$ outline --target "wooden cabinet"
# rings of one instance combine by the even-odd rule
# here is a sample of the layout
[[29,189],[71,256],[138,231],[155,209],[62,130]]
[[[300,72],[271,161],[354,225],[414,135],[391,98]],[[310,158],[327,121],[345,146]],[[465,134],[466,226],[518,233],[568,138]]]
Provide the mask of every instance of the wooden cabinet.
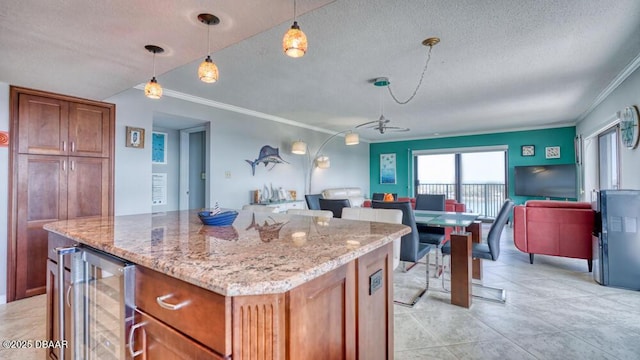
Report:
[[134,345],[131,347],[135,354],[140,354],[133,358],[148,359],[179,360],[207,360],[226,359],[214,352],[195,342],[173,328],[157,320],[153,317],[141,311],[136,311],[135,320],[135,324],[130,331],[133,331]]
[[[67,340],[67,345],[65,352],[65,359],[72,359],[72,335],[73,325],[71,320],[72,304],[73,298],[72,293],[70,269],[71,261],[69,256],[65,257],[64,267],[65,299],[65,333],[63,338],[61,339],[59,335],[59,305],[58,301],[59,271],[57,261],[57,255],[54,249],[58,247],[70,247],[75,243],[68,239],[58,235],[51,235],[48,242],[47,253],[48,257],[46,261],[46,281],[47,305],[46,314],[47,318],[46,323],[46,335],[48,340],[59,341],[57,340]],[[59,348],[47,348],[46,353],[47,359],[54,360],[59,359]]]
[[110,108],[103,106],[98,106],[28,93],[18,93],[18,152],[25,154],[58,155],[68,155],[102,157],[109,157],[111,145],[110,138]]
[[16,87],[11,87],[11,115],[12,119],[11,138],[16,140],[12,143],[11,152],[10,229],[8,245],[9,267],[8,301],[45,293],[47,233],[41,228],[46,222],[92,216],[105,216],[113,214],[113,152],[115,113],[114,105]]
[[[57,263],[51,260],[46,260],[47,308],[47,318],[46,327],[47,339],[52,341],[67,340],[67,347],[64,348],[65,354],[65,359],[72,359],[72,347],[70,341],[72,338],[72,326],[71,315],[72,297],[70,293],[71,290],[70,273],[69,269],[65,269],[64,274],[65,292],[66,296],[64,300],[65,302],[65,334],[61,340],[59,333],[59,319],[58,286],[59,272]],[[59,354],[60,348],[46,348],[47,359],[55,360],[59,359]]]

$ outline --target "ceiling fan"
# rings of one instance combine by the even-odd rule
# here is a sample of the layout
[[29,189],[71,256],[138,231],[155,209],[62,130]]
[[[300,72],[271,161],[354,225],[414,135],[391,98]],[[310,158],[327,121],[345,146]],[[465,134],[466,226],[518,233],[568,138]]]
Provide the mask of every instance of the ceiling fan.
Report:
[[389,126],[390,119],[385,118],[383,114],[381,114],[378,120],[367,122],[356,126],[357,129],[362,127],[367,128],[371,128],[375,130],[379,131],[380,134],[384,134],[386,131],[399,132],[405,132],[411,130],[408,128],[393,126]]
[[[393,126],[388,125],[390,120],[385,117],[383,113],[383,108],[382,93],[381,91],[380,102],[380,109],[381,114],[378,120],[370,121],[356,126],[356,128],[371,128],[375,130],[379,131],[380,134],[384,134],[386,131],[399,132],[405,132],[411,130],[408,128]],[[387,86],[389,83],[388,78],[375,78],[373,84],[378,87]]]

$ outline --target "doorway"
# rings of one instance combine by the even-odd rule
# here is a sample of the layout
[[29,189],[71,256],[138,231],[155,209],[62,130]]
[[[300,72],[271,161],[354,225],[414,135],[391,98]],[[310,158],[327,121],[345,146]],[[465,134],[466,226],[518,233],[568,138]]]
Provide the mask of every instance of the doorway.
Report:
[[196,209],[209,207],[208,194],[209,175],[208,166],[209,161],[208,150],[208,125],[180,130],[180,182],[179,210]]

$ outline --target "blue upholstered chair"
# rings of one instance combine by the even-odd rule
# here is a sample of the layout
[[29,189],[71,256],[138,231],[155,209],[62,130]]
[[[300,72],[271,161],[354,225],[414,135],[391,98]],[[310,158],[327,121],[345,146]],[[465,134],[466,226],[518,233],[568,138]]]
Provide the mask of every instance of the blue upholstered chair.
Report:
[[[472,257],[486,260],[497,261],[500,253],[500,240],[503,229],[508,220],[514,205],[513,201],[509,199],[506,199],[490,229],[487,238],[487,243],[472,243]],[[504,289],[500,289],[484,286],[482,287],[497,291],[498,294],[496,298],[491,298],[475,295],[474,296],[489,300],[495,301],[503,303],[506,301],[506,292]],[[448,242],[441,248],[443,256],[451,254],[451,242]],[[444,287],[444,275],[443,278],[443,289]]]
[[320,210],[319,199],[323,197],[322,196],[321,194],[309,194],[304,196],[307,204],[307,208],[310,210]]
[[[405,262],[410,262],[416,264],[419,260],[428,255],[433,246],[429,244],[420,242],[412,207],[410,202],[392,202],[372,201],[372,208],[395,209],[401,210],[403,214],[402,219],[402,224],[409,226],[413,230],[409,234],[402,236],[401,240],[400,257],[400,261],[403,262],[403,271],[410,270],[405,267]],[[425,293],[429,286],[429,267],[427,262],[426,267],[426,279],[425,288],[420,290],[413,298],[411,302],[407,303],[394,300],[394,302],[403,305],[413,307]]]
[[341,218],[342,213],[342,209],[346,207],[351,207],[349,199],[328,199],[320,198],[319,200],[320,210],[328,210],[333,213],[333,217],[337,218]]
[[[438,254],[445,240],[445,227],[436,227],[418,224],[417,226],[421,242],[433,245],[436,249],[435,264],[436,276],[437,278],[439,263],[439,256]],[[439,194],[420,194],[416,196],[415,210],[424,210],[445,211],[445,195]]]

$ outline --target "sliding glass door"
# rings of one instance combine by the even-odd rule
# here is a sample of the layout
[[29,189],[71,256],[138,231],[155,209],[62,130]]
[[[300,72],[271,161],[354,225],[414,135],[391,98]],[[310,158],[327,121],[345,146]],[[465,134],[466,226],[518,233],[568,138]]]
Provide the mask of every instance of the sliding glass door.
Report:
[[453,199],[465,204],[467,211],[480,213],[481,217],[495,218],[507,194],[506,183],[506,147],[493,148],[489,149],[458,150],[454,152],[444,153],[414,152],[415,194],[445,194],[446,198]]

